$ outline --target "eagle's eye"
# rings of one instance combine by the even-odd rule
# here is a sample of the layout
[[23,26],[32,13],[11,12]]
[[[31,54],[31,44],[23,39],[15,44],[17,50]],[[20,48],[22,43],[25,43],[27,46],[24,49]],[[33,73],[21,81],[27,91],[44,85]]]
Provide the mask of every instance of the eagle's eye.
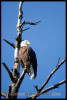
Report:
[[27,44],[27,41],[24,43]]

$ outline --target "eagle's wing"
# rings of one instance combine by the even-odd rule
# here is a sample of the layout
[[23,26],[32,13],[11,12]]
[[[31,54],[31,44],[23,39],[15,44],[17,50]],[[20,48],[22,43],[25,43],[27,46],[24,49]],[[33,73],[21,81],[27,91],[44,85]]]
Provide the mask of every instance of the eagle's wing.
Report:
[[29,69],[30,65],[32,65],[34,72],[36,78],[37,70],[37,62],[36,55],[32,48],[28,46],[23,46],[25,47],[20,48],[19,53],[19,59],[20,63],[22,66],[23,67],[27,66]]
[[32,48],[30,47],[28,50],[29,59],[32,66],[34,70],[35,76],[36,78],[37,70],[37,60],[36,55]]

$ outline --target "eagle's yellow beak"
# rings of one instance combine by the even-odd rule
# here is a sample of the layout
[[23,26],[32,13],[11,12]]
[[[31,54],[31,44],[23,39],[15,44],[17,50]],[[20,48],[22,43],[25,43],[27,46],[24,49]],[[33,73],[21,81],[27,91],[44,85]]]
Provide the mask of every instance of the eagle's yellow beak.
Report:
[[27,45],[30,45],[30,43],[31,42],[27,41]]

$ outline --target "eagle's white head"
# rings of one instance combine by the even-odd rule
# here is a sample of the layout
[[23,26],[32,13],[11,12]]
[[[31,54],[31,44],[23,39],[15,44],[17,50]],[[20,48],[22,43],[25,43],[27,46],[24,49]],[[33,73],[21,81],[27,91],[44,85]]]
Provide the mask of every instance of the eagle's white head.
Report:
[[23,40],[25,41],[22,41],[20,45],[21,47],[24,46],[29,46],[30,44],[31,43],[27,40]]

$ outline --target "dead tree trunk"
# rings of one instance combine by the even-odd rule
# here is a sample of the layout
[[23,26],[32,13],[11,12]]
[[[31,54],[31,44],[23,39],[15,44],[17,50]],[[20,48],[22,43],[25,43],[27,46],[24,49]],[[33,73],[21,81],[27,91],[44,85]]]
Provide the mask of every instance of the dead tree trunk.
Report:
[[[18,88],[19,90],[18,86],[17,82],[18,84],[19,73],[20,67],[18,57],[18,55],[20,47],[21,38],[22,30],[21,26],[20,26],[23,13],[22,12],[22,2],[23,4],[22,0],[19,4],[19,13],[18,18],[17,31],[18,34],[16,38],[15,37],[16,42],[14,46],[15,50],[14,57],[14,62],[13,75],[11,72],[11,85],[9,87],[8,92],[7,96],[8,94],[7,98],[9,99],[13,99],[17,98]],[[26,71],[25,69],[23,72],[23,75],[25,75]],[[5,40],[6,42],[10,44],[11,43],[7,42],[7,40]],[[5,66],[5,63],[2,64]],[[11,46],[12,46],[12,45],[11,44]]]
[[17,97],[18,91],[22,81],[23,80],[26,73],[26,68],[24,68],[22,73],[23,74],[19,75],[20,66],[19,62],[18,57],[20,46],[21,41],[22,39],[21,38],[22,32],[28,29],[29,29],[29,28],[22,30],[22,29],[25,24],[36,25],[41,21],[35,22],[33,23],[32,21],[24,22],[26,21],[21,22],[21,20],[23,17],[22,5],[23,3],[24,2],[20,1],[19,6],[19,12],[18,19],[17,28],[17,32],[18,34],[16,38],[15,37],[16,43],[15,44],[11,43],[8,41],[4,39],[3,40],[15,49],[14,58],[14,64],[13,73],[11,73],[9,69],[5,63],[4,62],[2,63],[6,69],[9,75],[11,80],[11,84],[8,89],[8,93],[2,92],[1,91],[1,95],[5,97],[7,99],[16,99]]

